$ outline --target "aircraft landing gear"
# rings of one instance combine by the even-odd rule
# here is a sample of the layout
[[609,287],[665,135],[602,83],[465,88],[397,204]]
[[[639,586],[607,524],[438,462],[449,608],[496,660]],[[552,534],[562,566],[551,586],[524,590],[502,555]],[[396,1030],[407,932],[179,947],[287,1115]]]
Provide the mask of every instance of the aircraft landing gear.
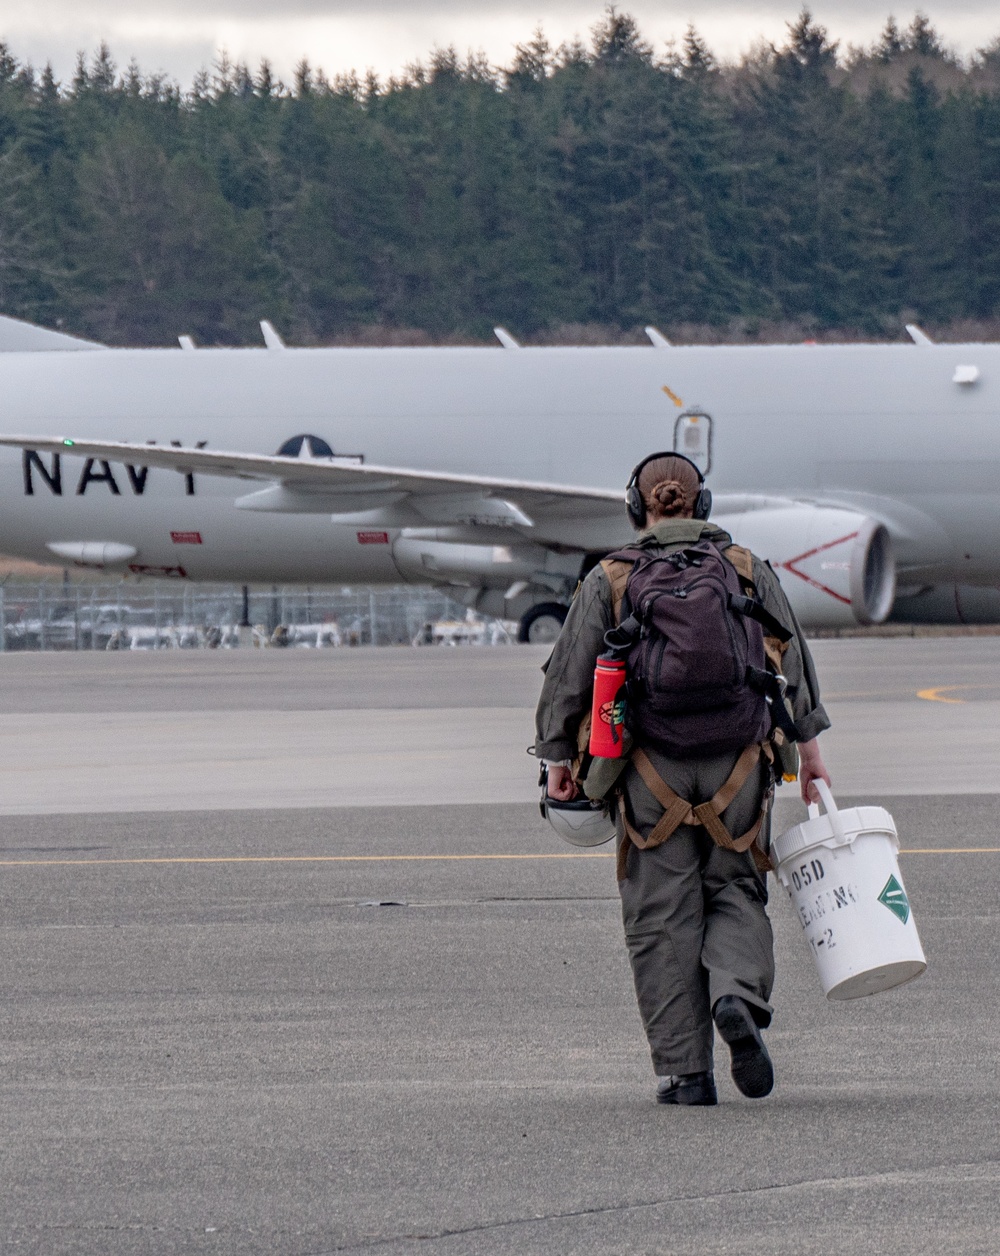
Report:
[[558,636],[569,608],[559,603],[540,603],[531,607],[521,618],[518,633],[518,642],[534,644],[553,644]]

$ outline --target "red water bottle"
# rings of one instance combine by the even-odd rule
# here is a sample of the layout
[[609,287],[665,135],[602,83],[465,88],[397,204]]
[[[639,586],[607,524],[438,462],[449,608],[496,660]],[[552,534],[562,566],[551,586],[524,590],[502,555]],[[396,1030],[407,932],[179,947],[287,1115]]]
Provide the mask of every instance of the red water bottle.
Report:
[[595,671],[589,751],[593,756],[605,758],[618,758],[622,756],[625,700],[626,666],[623,660],[610,656],[603,656],[598,659]]

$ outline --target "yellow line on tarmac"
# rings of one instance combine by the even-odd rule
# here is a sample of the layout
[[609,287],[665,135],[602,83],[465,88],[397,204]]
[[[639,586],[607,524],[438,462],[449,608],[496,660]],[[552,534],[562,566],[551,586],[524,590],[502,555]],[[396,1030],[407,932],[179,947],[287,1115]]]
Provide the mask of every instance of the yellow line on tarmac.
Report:
[[958,691],[980,688],[980,686],[970,685],[956,685],[927,688],[917,692],[917,697],[924,700],[949,704],[966,704],[966,699],[946,697],[941,695]]
[[[102,859],[0,860],[0,867],[99,866],[145,865],[244,864],[414,862],[612,859],[614,852],[580,851],[573,852],[506,854],[366,855],[316,856],[231,856],[209,857],[155,857]],[[929,854],[1000,854],[1000,847],[994,848],[903,848],[898,852],[902,855]]]
[[614,858],[613,852],[582,852],[512,854],[361,855],[321,856],[234,856],[212,857],[162,857],[61,860],[0,860],[0,867],[122,865],[219,864],[256,863],[262,864],[289,863],[435,861],[533,860]]
[[902,855],[929,854],[959,854],[1000,853],[1000,848],[901,848],[898,853]]

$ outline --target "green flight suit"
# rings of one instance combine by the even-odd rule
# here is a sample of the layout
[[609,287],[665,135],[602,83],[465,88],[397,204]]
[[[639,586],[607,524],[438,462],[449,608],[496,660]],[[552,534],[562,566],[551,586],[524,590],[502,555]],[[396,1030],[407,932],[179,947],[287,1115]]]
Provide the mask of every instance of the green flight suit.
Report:
[[[767,885],[751,854],[718,848],[703,827],[682,825],[664,844],[645,850],[635,848],[618,821],[618,845],[628,841],[626,876],[620,886],[625,934],[639,1006],[657,1075],[696,1073],[712,1069],[714,1031],[710,1010],[723,994],[744,998],[761,1027],[770,1023],[774,969],[771,927],[766,913]],[[595,661],[604,648],[603,635],[614,623],[611,588],[599,565],[584,580],[549,659],[536,717],[536,756],[554,762],[576,757],[578,728],[590,705]],[[754,556],[753,571],[757,593],[767,610],[793,633],[782,663],[793,714],[803,740],[810,740],[829,726],[808,646],[774,571]],[[644,749],[660,776],[677,794],[695,804],[710,800],[732,771],[739,753],[677,760],[646,745]],[[704,539],[729,545],[729,535],[711,524],[693,520],[664,520],[640,535],[635,544],[668,551]],[[762,760],[720,818],[733,836],[743,834],[753,826],[769,785],[769,770]],[[664,812],[630,763],[617,779],[634,827],[646,838]],[[766,851],[770,836],[766,822],[757,843]]]

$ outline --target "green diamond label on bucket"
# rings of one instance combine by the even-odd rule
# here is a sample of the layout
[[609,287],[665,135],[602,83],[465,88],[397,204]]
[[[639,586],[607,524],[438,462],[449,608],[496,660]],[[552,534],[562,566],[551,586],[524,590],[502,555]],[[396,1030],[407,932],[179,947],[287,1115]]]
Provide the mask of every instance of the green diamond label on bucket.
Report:
[[878,897],[878,901],[888,908],[905,925],[909,919],[910,907],[906,892],[894,876],[890,876],[885,886]]

